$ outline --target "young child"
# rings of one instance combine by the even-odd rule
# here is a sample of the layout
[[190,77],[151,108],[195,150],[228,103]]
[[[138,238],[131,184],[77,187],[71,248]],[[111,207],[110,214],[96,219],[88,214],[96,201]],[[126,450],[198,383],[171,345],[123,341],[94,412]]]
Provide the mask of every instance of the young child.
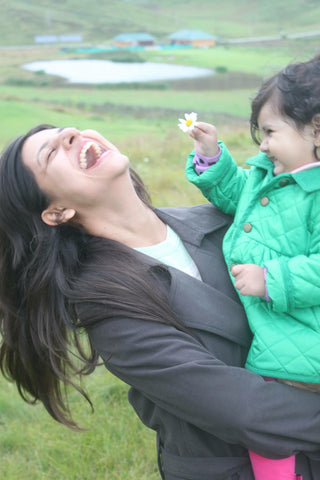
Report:
[[[269,379],[276,379],[293,386],[320,392],[320,80],[320,55],[309,61],[290,65],[265,82],[252,102],[250,125],[252,138],[260,147],[260,153],[246,162],[252,168],[246,169],[237,166],[224,144],[217,140],[217,132],[214,126],[199,121],[189,133],[194,139],[195,150],[188,158],[186,172],[188,180],[200,188],[205,197],[223,211],[234,216],[234,221],[224,238],[224,254],[236,288],[245,307],[253,338],[245,367]],[[250,452],[251,461],[256,480],[290,480],[302,477],[295,474],[295,457],[273,461]]]

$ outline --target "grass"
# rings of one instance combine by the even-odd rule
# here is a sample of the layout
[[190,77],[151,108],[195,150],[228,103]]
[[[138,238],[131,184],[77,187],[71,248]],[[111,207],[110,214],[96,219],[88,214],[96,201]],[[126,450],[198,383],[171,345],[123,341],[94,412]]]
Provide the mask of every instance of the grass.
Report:
[[297,57],[301,57],[306,58],[310,52],[305,49],[298,49],[293,52],[292,45],[289,41],[283,43],[280,48],[269,46],[271,45],[235,46],[219,45],[208,50],[202,49],[173,50],[154,51],[145,52],[141,55],[149,59],[176,64],[193,65],[208,68],[226,67],[228,72],[238,72],[255,74],[259,73],[263,76],[269,76]]
[[[80,129],[91,128],[98,130],[119,147],[131,160],[132,164],[143,177],[152,195],[154,204],[160,206],[167,206],[180,203],[186,205],[203,202],[203,198],[199,192],[185,180],[183,173],[186,157],[193,145],[191,139],[177,128],[177,117],[141,118],[112,114],[105,114],[97,115],[72,108],[62,107],[58,105],[45,106],[40,103],[8,100],[0,100],[0,107],[6,121],[1,132],[0,144],[2,148],[12,139],[26,131],[37,123],[50,123],[54,125],[73,125]],[[247,158],[255,153],[257,149],[250,140],[247,122],[243,120],[238,123],[233,121],[228,125],[221,124],[219,130],[220,138],[225,141],[237,160],[241,163]]]
[[156,470],[155,433],[145,429],[133,412],[127,401],[127,387],[106,371],[104,367],[100,367],[87,379],[86,384],[96,408],[93,414],[87,403],[76,394],[71,394],[70,403],[76,419],[86,431],[74,432],[52,420],[41,405],[31,406],[24,403],[15,390],[13,385],[0,378],[0,407],[1,411],[0,448],[1,453],[0,478],[6,478],[10,480],[105,480],[137,480],[155,480],[159,477]]
[[0,99],[1,112],[3,121],[0,137],[0,145],[2,146],[17,135],[19,135],[35,125],[41,123],[48,123],[54,125],[70,125],[82,129],[89,127],[100,131],[111,138],[114,142],[127,137],[133,136],[143,131],[146,135],[163,131],[168,128],[169,124],[167,119],[160,118],[151,123],[146,119],[134,119],[131,117],[125,118],[120,114],[105,112],[105,111],[100,114],[82,109],[64,106],[63,103],[43,103],[35,101],[24,101],[17,99],[14,100],[9,97],[5,99]]
[[[31,101],[35,106],[41,102],[50,105],[61,105],[61,109],[70,106],[89,112],[96,112],[104,114],[112,109],[118,109],[119,113],[125,116],[132,114],[138,115],[142,121],[145,116],[171,117],[175,121],[176,116],[192,110],[206,114],[206,118],[214,121],[214,114],[229,114],[242,119],[248,118],[250,110],[250,100],[256,89],[236,89],[231,91],[225,90],[203,91],[193,91],[191,95],[189,91],[162,90],[126,89],[112,90],[114,89],[98,90],[72,89],[68,88],[62,89],[43,88],[36,91],[32,88],[26,87],[20,87],[0,86],[0,98],[10,99],[24,99],[26,103]],[[121,112],[121,106],[126,108]]]

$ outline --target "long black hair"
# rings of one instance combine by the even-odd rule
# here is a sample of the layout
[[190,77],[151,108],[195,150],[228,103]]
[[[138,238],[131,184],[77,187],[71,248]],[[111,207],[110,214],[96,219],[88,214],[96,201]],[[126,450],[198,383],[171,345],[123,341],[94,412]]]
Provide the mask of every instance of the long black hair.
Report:
[[[275,75],[265,81],[252,101],[251,106],[250,129],[252,138],[259,146],[260,142],[258,119],[261,109],[267,102],[271,102],[274,108],[281,116],[286,117],[292,120],[298,130],[302,130],[304,126],[310,124],[316,115],[320,115],[320,54],[308,61],[290,64]],[[315,155],[317,159],[317,153],[315,148]]]
[[[44,192],[40,190],[32,173],[22,162],[21,151],[26,139],[41,130],[54,127],[47,125],[39,125],[11,143],[3,153],[0,162],[0,331],[1,335],[0,356],[0,369],[7,378],[15,381],[19,392],[26,401],[33,403],[40,400],[53,418],[72,428],[77,428],[68,407],[66,387],[72,385],[90,401],[78,382],[74,382],[72,378],[90,373],[97,365],[98,355],[90,343],[84,344],[82,339],[83,327],[118,315],[168,323],[180,327],[166,300],[153,284],[154,276],[133,250],[115,241],[89,235],[79,226],[67,224],[50,227],[41,220],[41,213],[49,204],[49,200]],[[140,199],[149,205],[150,200],[141,178],[131,169],[132,182]],[[77,305],[84,302],[90,303],[90,315],[83,319],[78,319]]]

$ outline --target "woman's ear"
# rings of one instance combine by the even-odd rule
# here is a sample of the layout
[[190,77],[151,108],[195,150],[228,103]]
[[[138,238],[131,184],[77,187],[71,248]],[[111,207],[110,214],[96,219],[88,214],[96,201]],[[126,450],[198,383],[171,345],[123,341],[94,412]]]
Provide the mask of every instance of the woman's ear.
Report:
[[320,146],[320,114],[315,114],[312,119],[311,125],[312,125],[313,132],[314,138],[314,145],[318,147]]
[[61,207],[55,207],[50,205],[47,209],[42,212],[41,217],[44,223],[45,223],[50,226],[56,226],[61,224],[66,223],[74,217],[76,213],[77,212],[73,209]]

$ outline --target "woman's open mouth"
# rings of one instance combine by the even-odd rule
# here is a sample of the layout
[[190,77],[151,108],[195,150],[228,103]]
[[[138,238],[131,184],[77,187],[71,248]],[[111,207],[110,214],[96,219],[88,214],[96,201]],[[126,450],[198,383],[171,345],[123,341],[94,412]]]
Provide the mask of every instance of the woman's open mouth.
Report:
[[85,143],[81,149],[80,154],[80,168],[83,169],[88,169],[93,167],[97,162],[101,156],[106,150],[101,147],[100,145],[95,142],[91,141],[89,141]]

